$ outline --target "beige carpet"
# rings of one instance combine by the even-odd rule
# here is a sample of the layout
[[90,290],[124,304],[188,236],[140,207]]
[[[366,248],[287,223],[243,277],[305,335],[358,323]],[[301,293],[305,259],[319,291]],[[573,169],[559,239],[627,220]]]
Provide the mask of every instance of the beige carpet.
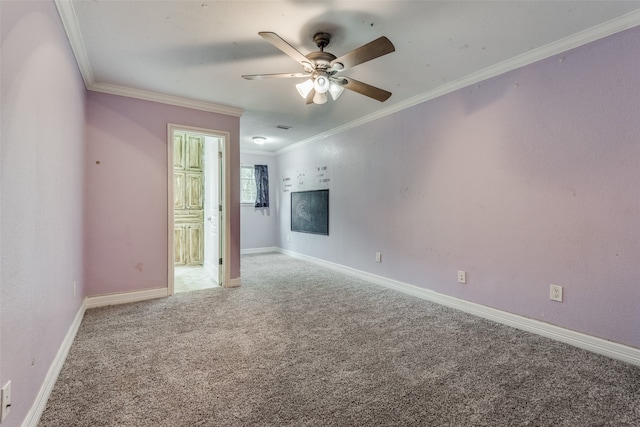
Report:
[[235,289],[217,288],[181,294],[166,299],[88,310],[41,420],[43,426],[421,426],[640,426],[640,368],[475,317],[278,254],[247,255],[242,258],[242,288]]

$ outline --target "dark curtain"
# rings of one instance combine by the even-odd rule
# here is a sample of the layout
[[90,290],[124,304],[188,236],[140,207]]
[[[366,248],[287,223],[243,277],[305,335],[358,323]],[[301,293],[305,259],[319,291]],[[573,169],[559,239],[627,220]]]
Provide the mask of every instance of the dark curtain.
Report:
[[264,207],[269,207],[269,194],[268,169],[267,165],[255,165],[256,194],[255,208]]

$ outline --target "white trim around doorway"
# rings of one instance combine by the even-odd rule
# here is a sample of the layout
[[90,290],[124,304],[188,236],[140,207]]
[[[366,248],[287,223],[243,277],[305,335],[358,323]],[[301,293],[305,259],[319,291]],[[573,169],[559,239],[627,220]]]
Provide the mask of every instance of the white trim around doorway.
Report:
[[214,130],[168,123],[167,128],[167,230],[168,249],[167,270],[168,295],[173,295],[174,291],[174,182],[173,160],[174,152],[173,133],[178,132],[185,132],[205,135],[222,139],[221,152],[222,156],[220,177],[222,181],[220,199],[222,205],[221,218],[222,227],[219,231],[220,245],[220,255],[222,261],[220,278],[222,278],[220,285],[224,287],[238,286],[230,280],[229,256],[230,252],[230,237],[231,233],[230,224],[230,174],[231,170],[230,159],[230,133]]

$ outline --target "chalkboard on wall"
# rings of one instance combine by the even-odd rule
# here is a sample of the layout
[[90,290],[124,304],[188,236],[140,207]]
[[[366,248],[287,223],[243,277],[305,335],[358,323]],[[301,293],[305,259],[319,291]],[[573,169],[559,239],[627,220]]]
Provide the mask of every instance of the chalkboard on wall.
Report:
[[301,232],[325,235],[329,235],[329,190],[319,190],[295,192],[291,192],[291,231]]

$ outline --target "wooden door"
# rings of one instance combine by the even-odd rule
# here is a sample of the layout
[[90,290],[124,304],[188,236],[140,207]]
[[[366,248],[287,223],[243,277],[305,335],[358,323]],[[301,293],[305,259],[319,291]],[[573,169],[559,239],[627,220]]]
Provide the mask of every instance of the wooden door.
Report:
[[219,177],[221,152],[220,149],[220,140],[216,138],[205,138],[204,161],[205,191],[204,200],[204,211],[205,215],[204,228],[205,249],[204,258],[204,266],[206,271],[219,283],[221,282],[220,275],[221,270],[220,265],[219,234],[220,200]]
[[204,215],[203,196],[203,159],[204,137],[191,135],[177,132],[174,136],[174,212],[175,218],[174,237],[175,265],[203,265],[204,256],[203,219]]

